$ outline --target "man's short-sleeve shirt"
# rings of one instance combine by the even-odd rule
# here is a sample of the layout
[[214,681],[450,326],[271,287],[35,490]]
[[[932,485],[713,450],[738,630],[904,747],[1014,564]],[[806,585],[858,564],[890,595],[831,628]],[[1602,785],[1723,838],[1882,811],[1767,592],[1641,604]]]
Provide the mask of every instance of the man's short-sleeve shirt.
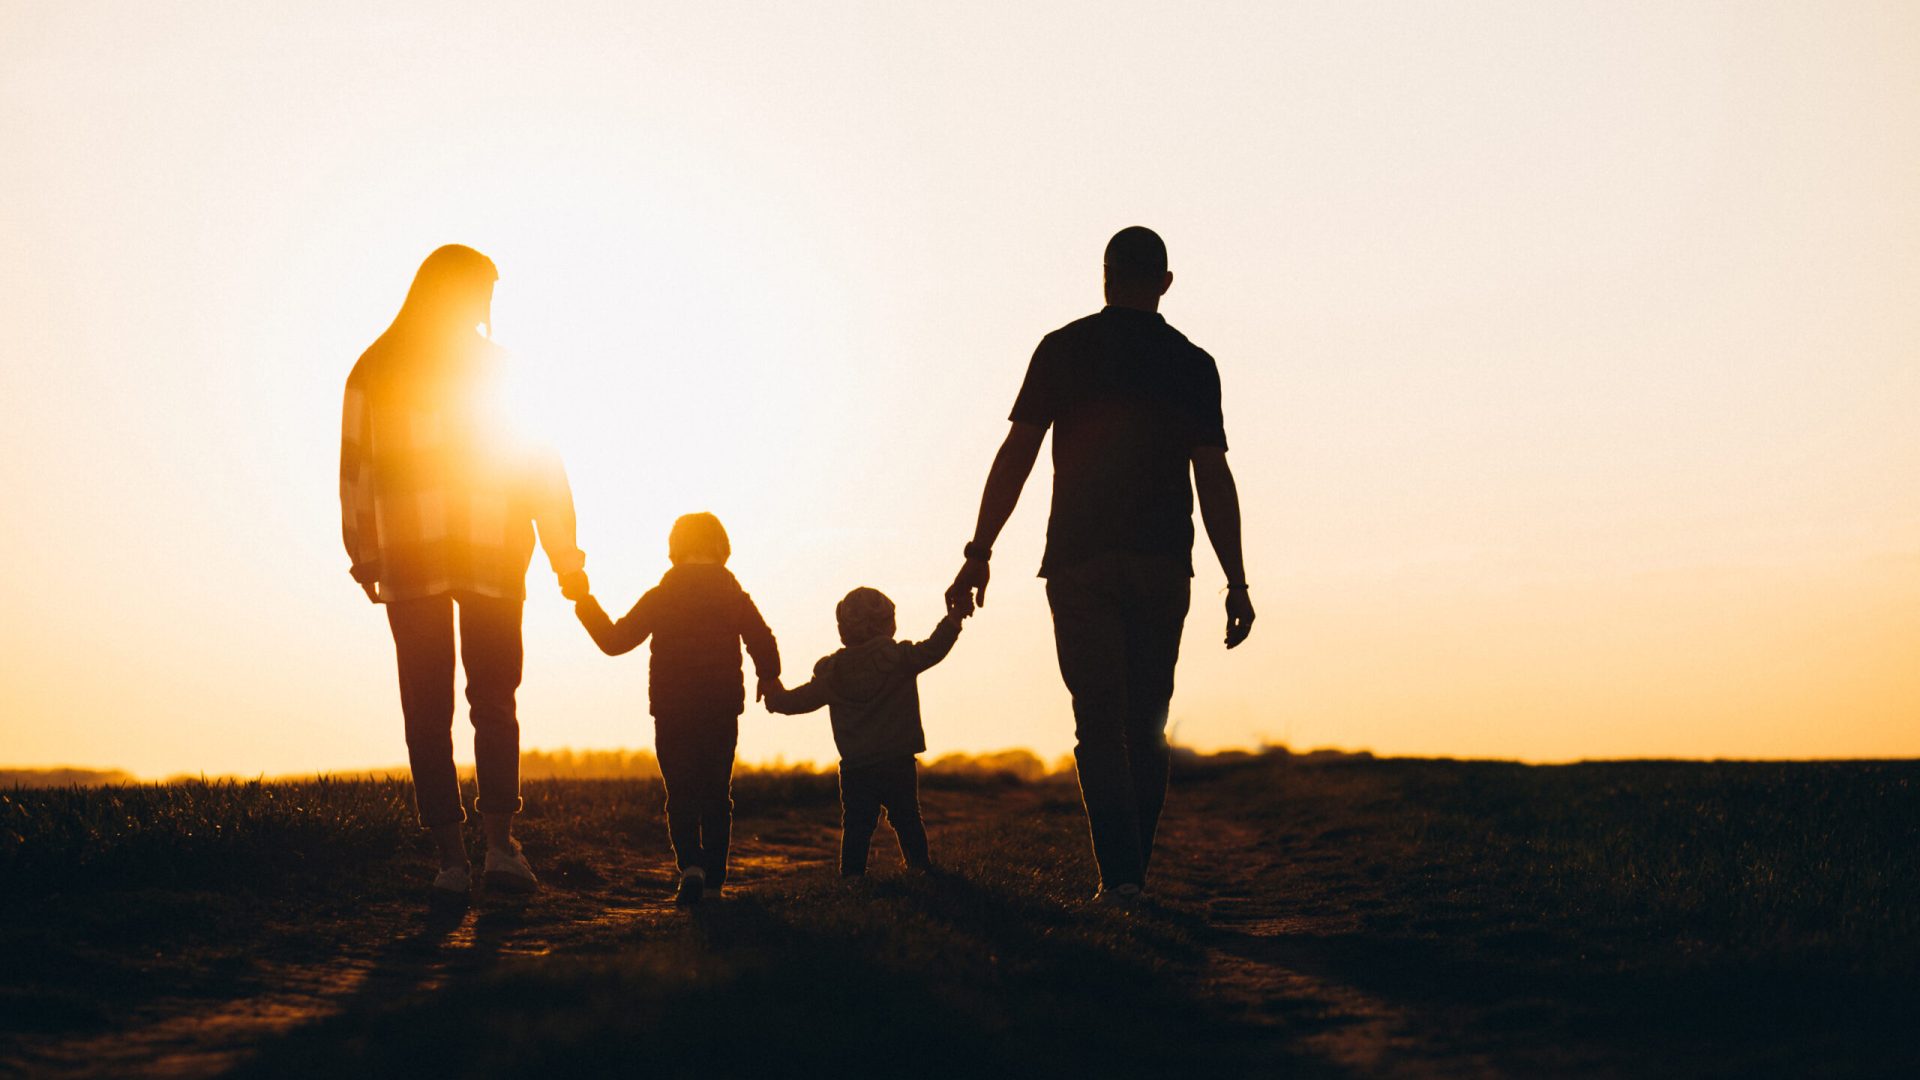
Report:
[[1191,568],[1193,498],[1189,467],[1192,451],[1200,446],[1226,448],[1218,370],[1213,358],[1152,312],[1111,306],[1045,336],[1036,350],[1009,419],[1053,429],[1054,491],[1041,577],[1098,553],[1120,551],[1174,557]]

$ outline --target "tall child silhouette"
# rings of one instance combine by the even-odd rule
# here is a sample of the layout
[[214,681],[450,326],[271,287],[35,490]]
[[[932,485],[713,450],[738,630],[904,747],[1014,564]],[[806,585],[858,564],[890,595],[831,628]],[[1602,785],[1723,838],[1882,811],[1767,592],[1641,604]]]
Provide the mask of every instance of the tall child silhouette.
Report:
[[730,779],[745,700],[741,648],[743,641],[761,681],[778,680],[780,664],[776,640],[752,600],[725,565],[730,555],[730,540],[718,519],[708,512],[681,516],[671,529],[668,547],[672,568],[615,623],[591,595],[578,601],[575,613],[598,646],[609,655],[624,654],[652,637],[649,671],[649,702],[655,725],[656,753],[666,787],[669,834],[681,875],[677,901],[689,905],[725,885],[731,821]]

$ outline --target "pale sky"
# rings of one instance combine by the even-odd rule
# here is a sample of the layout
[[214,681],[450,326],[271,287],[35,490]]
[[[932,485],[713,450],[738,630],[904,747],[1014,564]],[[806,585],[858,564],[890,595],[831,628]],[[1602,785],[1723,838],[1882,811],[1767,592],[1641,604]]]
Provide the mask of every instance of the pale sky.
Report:
[[[733,533],[735,571],[768,616],[793,674],[835,647],[832,605],[855,584],[887,590],[911,635],[932,629],[1031,348],[1045,332],[1098,308],[1100,248],[1116,228],[1146,223],[1168,239],[1176,281],[1162,312],[1219,360],[1259,622],[1245,647],[1221,649],[1221,574],[1203,540],[1173,714],[1176,740],[1204,749],[1260,743],[1515,758],[1913,756],[1920,740],[1920,6],[1898,3],[706,5],[582,4],[117,4],[0,2],[0,468],[13,507],[0,546],[0,763],[268,775],[404,761],[390,637],[345,571],[335,491],[341,383],[432,247],[467,242],[500,266],[495,326],[568,460],[596,594],[621,610],[664,571],[666,527],[682,512],[712,509]],[[997,550],[988,605],[922,687],[931,750],[1070,749],[1072,728],[1037,568],[1050,478],[1043,461]],[[537,560],[530,576],[522,739],[532,747],[651,747],[644,657],[601,657]],[[741,757],[833,760],[825,717],[775,718],[750,705]]]

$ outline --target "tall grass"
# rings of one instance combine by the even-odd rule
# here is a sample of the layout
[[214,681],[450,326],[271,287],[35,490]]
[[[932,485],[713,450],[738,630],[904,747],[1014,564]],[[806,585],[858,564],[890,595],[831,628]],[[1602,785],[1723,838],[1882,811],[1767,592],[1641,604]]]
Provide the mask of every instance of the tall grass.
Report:
[[1493,774],[1489,783],[1461,785],[1456,804],[1435,833],[1461,840],[1483,833],[1497,859],[1511,866],[1529,891],[1554,900],[1572,917],[1639,920],[1736,948],[1791,947],[1822,951],[1920,939],[1920,860],[1920,769],[1911,763],[1762,764],[1609,763]]
[[0,793],[0,875],[47,890],[93,884],[198,885],[230,880],[254,880],[297,871],[321,859],[330,870],[390,857],[411,836],[411,786],[403,781],[317,779],[290,783],[203,781],[89,788],[19,789]]
[[[293,781],[188,780],[157,784],[0,790],[0,874],[29,894],[88,887],[270,887],[283,879],[356,872],[422,846],[413,811],[412,785],[407,780],[323,777]],[[661,817],[665,791],[659,779],[621,780],[532,780],[524,783],[524,827],[558,832],[618,827],[630,832]],[[803,767],[746,769],[735,775],[734,798],[740,813],[754,813],[773,807],[829,805],[837,801],[837,776]],[[469,780],[462,787],[469,804],[475,792]]]
[[1920,960],[1920,762],[1748,763],[1627,762],[1548,766],[1480,762],[1353,759],[1316,765],[1295,760],[1237,778],[1252,814],[1288,832],[1302,857],[1325,858],[1362,850],[1369,862],[1390,854],[1389,890],[1405,911],[1449,909],[1488,935],[1525,928],[1548,929],[1601,944],[1622,941],[1621,955],[1654,956],[1644,945],[1660,943],[1662,961],[1686,954],[1707,963],[1739,955],[1807,958],[1825,965],[1880,970]]

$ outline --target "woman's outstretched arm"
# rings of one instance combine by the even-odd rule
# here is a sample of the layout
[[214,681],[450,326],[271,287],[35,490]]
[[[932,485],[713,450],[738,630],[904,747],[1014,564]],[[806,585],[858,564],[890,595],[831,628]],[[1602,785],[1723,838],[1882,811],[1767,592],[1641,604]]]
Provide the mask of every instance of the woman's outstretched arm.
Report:
[[776,678],[763,685],[765,705],[770,712],[778,714],[797,715],[815,711],[829,704],[827,689],[824,679],[817,677],[791,690],[786,690]]

